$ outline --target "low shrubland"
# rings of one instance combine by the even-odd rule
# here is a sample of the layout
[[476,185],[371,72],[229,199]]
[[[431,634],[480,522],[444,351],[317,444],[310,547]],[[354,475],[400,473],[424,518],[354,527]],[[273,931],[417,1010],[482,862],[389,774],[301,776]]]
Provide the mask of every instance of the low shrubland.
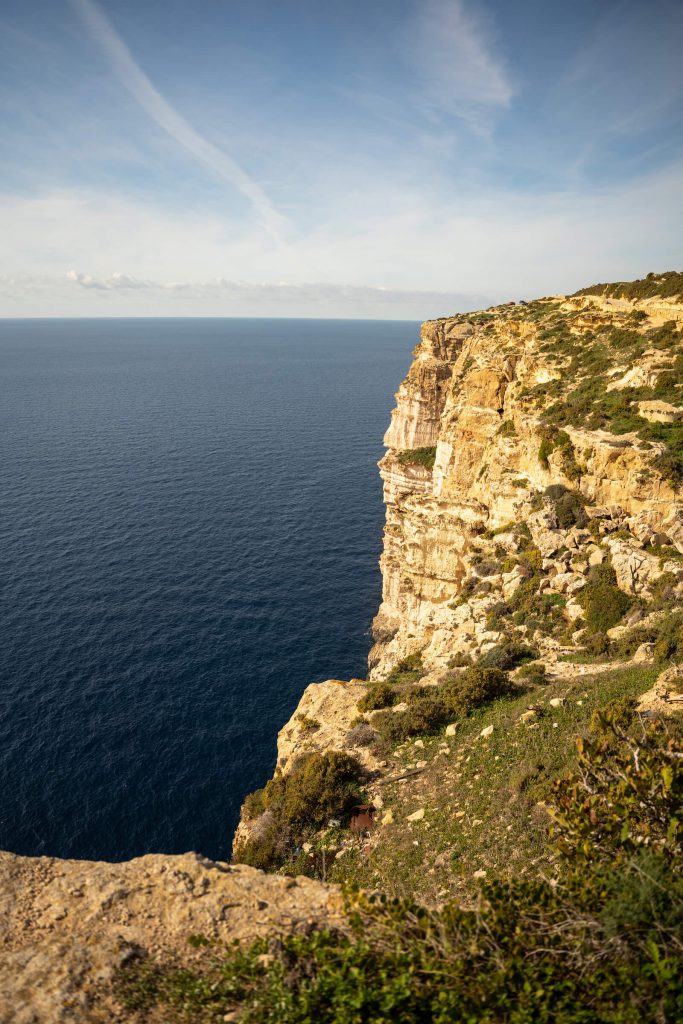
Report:
[[615,572],[610,563],[606,562],[601,565],[592,567],[588,577],[588,582],[577,595],[577,600],[583,609],[586,627],[590,633],[604,633],[619,622],[632,605],[633,599],[618,587]]
[[634,300],[659,297],[664,298],[683,298],[683,273],[673,271],[658,273],[649,273],[645,278],[629,282],[603,283],[584,288],[574,293],[576,296],[591,295],[616,297]]
[[555,877],[486,879],[470,909],[455,900],[430,909],[415,900],[348,892],[346,926],[260,940],[245,949],[224,947],[195,936],[191,942],[203,953],[195,968],[181,971],[139,957],[118,972],[118,994],[125,1007],[141,1015],[161,1013],[166,1021],[238,1020],[246,1024],[380,1024],[389,1020],[404,1024],[449,1024],[454,1021],[491,1024],[673,1024],[683,1012],[681,826],[681,750],[675,731],[660,722],[645,726],[632,716],[624,728],[622,711],[602,713],[592,737],[580,744],[578,769],[556,784],[551,843],[557,850]]
[[386,711],[374,717],[372,724],[384,741],[392,746],[412,736],[431,734],[453,720],[462,717],[500,697],[515,690],[506,671],[481,663],[467,667],[463,672],[452,671],[439,686],[408,690],[402,695],[407,707],[400,710]]

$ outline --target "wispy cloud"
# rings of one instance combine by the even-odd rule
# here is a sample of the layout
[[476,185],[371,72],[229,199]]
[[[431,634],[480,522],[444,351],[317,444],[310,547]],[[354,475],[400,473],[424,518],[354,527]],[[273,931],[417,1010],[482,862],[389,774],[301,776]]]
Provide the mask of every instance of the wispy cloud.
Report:
[[236,189],[247,199],[263,226],[277,243],[282,244],[288,225],[286,218],[278,212],[262,189],[233,158],[196,131],[165,99],[138,65],[128,48],[94,0],[70,0],[73,6],[91,34],[103,50],[120,82],[154,121],[199,162]]
[[413,62],[424,82],[428,101],[442,111],[464,119],[474,128],[483,129],[492,111],[507,108],[510,104],[515,91],[504,61],[495,54],[491,31],[480,10],[464,0],[420,0],[410,45]]
[[293,283],[285,282],[247,282],[221,277],[205,281],[154,281],[120,273],[99,277],[72,270],[65,275],[67,282],[87,291],[94,290],[122,295],[131,292],[143,293],[153,301],[174,299],[198,301],[197,311],[220,308],[226,314],[258,310],[264,315],[336,315],[356,317],[365,316],[423,318],[439,312],[472,309],[488,302],[484,296],[444,291],[377,287],[316,282]]

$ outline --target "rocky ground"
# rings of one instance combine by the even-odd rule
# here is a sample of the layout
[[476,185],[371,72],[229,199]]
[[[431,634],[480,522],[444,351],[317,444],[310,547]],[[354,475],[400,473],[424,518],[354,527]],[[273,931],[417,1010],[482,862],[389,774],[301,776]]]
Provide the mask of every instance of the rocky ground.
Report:
[[304,877],[295,879],[266,874],[244,866],[212,862],[193,853],[177,856],[150,855],[122,864],[22,857],[0,852],[0,1020],[5,1024],[82,1024],[131,1020],[117,998],[114,982],[118,970],[134,956],[149,955],[161,963],[189,966],[197,955],[187,937],[197,935],[226,942],[249,940],[281,931],[294,932],[339,920],[340,899],[336,890]]

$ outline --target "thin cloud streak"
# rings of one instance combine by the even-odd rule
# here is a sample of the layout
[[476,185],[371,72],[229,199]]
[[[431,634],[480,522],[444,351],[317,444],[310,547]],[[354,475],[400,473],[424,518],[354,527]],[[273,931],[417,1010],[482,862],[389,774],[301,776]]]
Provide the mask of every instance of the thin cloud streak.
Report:
[[279,245],[283,245],[288,222],[274,207],[259,185],[227,154],[197,132],[162,96],[136,62],[131,53],[97,4],[90,0],[71,0],[72,5],[92,36],[104,51],[118,79],[150,117],[180,145],[193,155],[197,160],[239,191],[249,202],[265,229]]
[[486,24],[478,12],[462,0],[423,0],[419,5],[413,36],[409,43],[411,53],[419,71],[424,78],[431,103],[444,112],[462,118],[475,130],[485,130],[491,111],[509,107],[515,91],[503,62],[494,55]]
[[222,277],[206,281],[174,281],[162,282],[139,278],[118,272],[102,278],[70,269],[66,276],[67,281],[86,290],[92,289],[113,292],[142,291],[152,294],[183,293],[195,298],[212,297],[259,303],[265,300],[274,300],[285,305],[292,305],[304,308],[310,303],[328,302],[349,304],[352,309],[359,303],[365,309],[370,306],[378,308],[413,302],[461,308],[474,308],[487,301],[483,295],[469,295],[448,291],[390,288],[317,282],[292,283],[288,282],[251,282],[227,279]]

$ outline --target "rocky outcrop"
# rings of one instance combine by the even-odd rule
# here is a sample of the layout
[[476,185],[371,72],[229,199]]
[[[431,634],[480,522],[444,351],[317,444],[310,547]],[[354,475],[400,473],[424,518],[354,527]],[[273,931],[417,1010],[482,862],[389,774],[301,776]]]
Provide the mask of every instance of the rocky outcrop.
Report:
[[180,856],[150,855],[122,864],[21,857],[0,852],[0,1020],[5,1024],[96,1024],[130,1019],[117,1000],[114,982],[117,971],[133,957],[149,954],[158,962],[176,966],[191,966],[194,954],[187,936],[200,935],[228,943],[339,922],[340,898],[336,889],[305,878],[286,878],[265,874],[249,867],[213,862],[192,853]]

